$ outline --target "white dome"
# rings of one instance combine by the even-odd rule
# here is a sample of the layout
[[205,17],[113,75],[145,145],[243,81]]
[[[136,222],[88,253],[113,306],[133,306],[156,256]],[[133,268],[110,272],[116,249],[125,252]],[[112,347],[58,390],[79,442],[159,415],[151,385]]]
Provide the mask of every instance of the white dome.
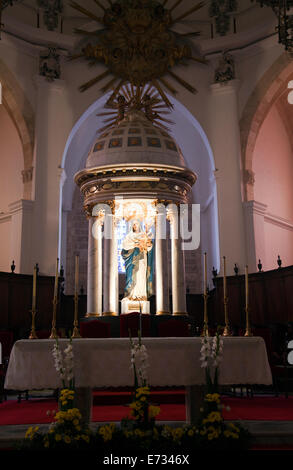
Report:
[[86,169],[95,168],[108,165],[131,164],[165,164],[182,168],[186,168],[185,161],[180,149],[172,137],[165,131],[156,127],[147,119],[143,113],[137,111],[130,114],[115,127],[99,136],[90,150],[86,163]]

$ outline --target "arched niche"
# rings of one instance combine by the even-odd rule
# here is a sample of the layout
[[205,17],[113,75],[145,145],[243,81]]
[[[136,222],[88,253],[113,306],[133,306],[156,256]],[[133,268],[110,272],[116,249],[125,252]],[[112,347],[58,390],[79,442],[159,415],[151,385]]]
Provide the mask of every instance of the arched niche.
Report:
[[[206,251],[208,255],[208,277],[209,287],[212,288],[212,266],[219,270],[220,261],[219,254],[218,214],[216,183],[214,175],[215,168],[213,154],[205,133],[196,118],[177,100],[172,97],[168,97],[175,106],[168,117],[175,123],[170,126],[171,133],[181,148],[188,167],[198,175],[198,180],[193,189],[192,202],[201,205],[201,244],[197,253],[191,253],[189,258],[193,258],[193,265],[187,265],[187,280],[186,285],[190,292],[200,292],[202,288],[201,272],[202,268],[202,253]],[[60,198],[60,221],[59,254],[61,261],[66,272],[72,272],[72,255],[77,251],[78,243],[77,231],[85,233],[86,220],[78,229],[78,223],[73,223],[73,216],[80,220],[78,215],[82,210],[82,203],[77,191],[74,181],[74,174],[85,167],[85,162],[89,151],[96,137],[98,129],[104,126],[103,119],[97,115],[102,109],[109,95],[105,95],[92,104],[76,123],[70,134],[63,154],[62,165],[64,176],[61,183]],[[70,230],[74,238],[68,247],[68,230]],[[86,273],[84,263],[80,264],[85,279]],[[69,259],[70,269],[65,268]],[[82,282],[84,289],[86,286],[83,278]],[[72,278],[69,282],[72,291]]]

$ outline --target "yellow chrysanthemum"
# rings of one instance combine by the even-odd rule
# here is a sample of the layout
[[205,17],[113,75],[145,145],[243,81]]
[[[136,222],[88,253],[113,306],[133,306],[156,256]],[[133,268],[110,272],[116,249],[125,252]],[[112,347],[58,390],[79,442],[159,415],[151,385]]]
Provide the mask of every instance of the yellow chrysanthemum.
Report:
[[211,412],[207,417],[207,421],[210,422],[218,422],[222,421],[222,417],[220,412]]
[[213,393],[215,394],[207,394],[205,397],[205,401],[212,402],[220,403],[220,395],[217,393]]
[[55,439],[57,442],[61,440],[62,438],[62,436],[60,434],[56,434],[55,437]]
[[66,435],[65,435],[63,440],[65,440],[63,441],[67,444],[70,444],[71,443],[71,439],[70,436]]
[[151,419],[156,417],[160,412],[160,408],[156,406],[150,405],[149,408],[149,416]]

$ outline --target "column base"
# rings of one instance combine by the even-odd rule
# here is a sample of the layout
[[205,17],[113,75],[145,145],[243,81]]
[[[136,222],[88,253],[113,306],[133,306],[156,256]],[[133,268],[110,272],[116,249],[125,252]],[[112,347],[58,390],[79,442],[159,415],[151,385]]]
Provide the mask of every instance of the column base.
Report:
[[188,313],[186,312],[173,312],[172,315],[175,316],[188,316]]
[[159,316],[164,315],[170,315],[170,312],[168,311],[157,311],[156,314],[157,315]]
[[103,311],[102,316],[118,316],[118,313],[114,312],[104,312]]
[[99,313],[86,313],[85,318],[93,318],[100,317],[103,315]]

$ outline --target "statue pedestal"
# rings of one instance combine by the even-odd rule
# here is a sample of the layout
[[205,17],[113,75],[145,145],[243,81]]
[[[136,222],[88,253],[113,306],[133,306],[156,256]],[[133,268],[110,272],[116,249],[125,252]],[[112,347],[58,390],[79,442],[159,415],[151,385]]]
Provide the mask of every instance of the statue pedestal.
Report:
[[148,301],[143,301],[129,300],[128,298],[124,298],[121,302],[121,314],[124,314],[134,312],[140,312],[144,314],[150,314],[150,302]]

